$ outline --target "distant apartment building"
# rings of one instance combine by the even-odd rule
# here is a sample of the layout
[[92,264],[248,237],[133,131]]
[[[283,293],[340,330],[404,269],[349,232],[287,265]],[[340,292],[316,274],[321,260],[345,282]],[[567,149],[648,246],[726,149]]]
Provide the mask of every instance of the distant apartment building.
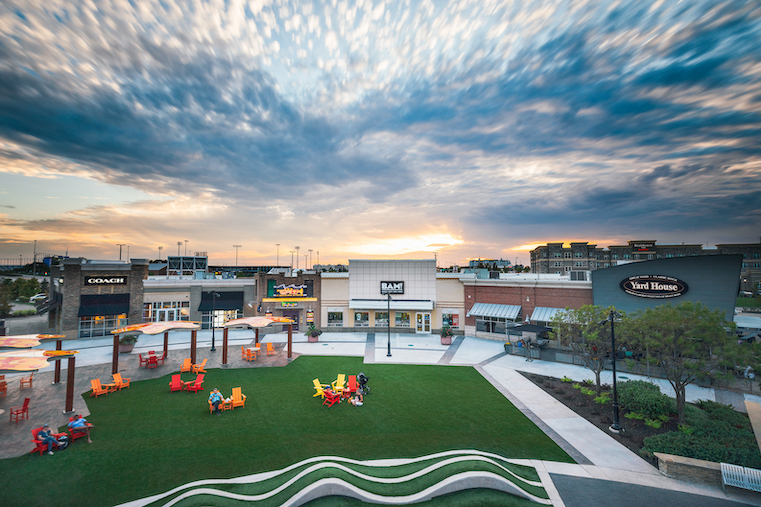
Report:
[[570,242],[567,247],[564,242],[548,243],[531,251],[531,269],[533,273],[561,274],[570,276],[571,280],[586,280],[586,272],[640,261],[708,255],[729,254],[743,254],[743,261],[740,282],[740,290],[749,291],[757,291],[761,282],[761,243],[739,244],[722,244],[712,248],[704,248],[699,244],[657,244],[655,240],[630,240],[627,245],[612,245],[604,248],[587,242]]

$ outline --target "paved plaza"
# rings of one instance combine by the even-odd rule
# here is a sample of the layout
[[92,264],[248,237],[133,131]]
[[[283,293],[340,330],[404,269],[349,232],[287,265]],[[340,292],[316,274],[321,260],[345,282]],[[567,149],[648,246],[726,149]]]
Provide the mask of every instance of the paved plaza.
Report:
[[[613,505],[666,504],[665,497],[657,495],[660,490],[668,492],[668,503],[675,506],[761,504],[761,496],[732,489],[726,496],[721,487],[679,481],[666,477],[627,448],[547,394],[518,372],[522,371],[557,377],[568,377],[578,381],[593,377],[589,370],[575,365],[526,360],[519,356],[505,354],[504,343],[460,336],[450,345],[441,345],[438,335],[368,333],[335,333],[325,332],[317,343],[308,343],[303,333],[293,333],[293,357],[300,355],[364,357],[365,363],[428,364],[468,365],[474,367],[494,386],[557,443],[573,457],[577,464],[532,461],[555,507],[584,505],[584,495],[588,495],[590,505],[598,505],[598,499],[609,499],[604,491],[615,491]],[[52,384],[54,367],[50,366],[35,374],[34,388],[19,391],[17,375],[8,375],[8,396],[0,399],[0,409],[23,403],[24,396],[32,398],[29,421],[0,424],[0,459],[22,455],[30,450],[29,431],[47,421],[53,428],[68,423],[68,415],[63,414],[66,387],[64,382]],[[135,381],[161,377],[172,371],[178,371],[190,345],[190,332],[171,332],[169,344],[169,356],[165,366],[150,370],[138,367],[138,353],[163,349],[163,335],[141,336],[133,352],[120,355],[119,372]],[[90,390],[89,380],[93,378],[109,378],[111,370],[112,339],[77,340],[76,377],[74,411],[88,417],[87,406],[80,394]],[[274,356],[263,356],[253,364],[243,361],[239,353],[240,346],[253,343],[253,332],[249,330],[230,330],[228,368],[285,366],[288,362],[285,353],[287,335],[283,333],[263,335],[262,342],[274,342],[277,352]],[[203,331],[198,334],[198,358],[209,358],[207,368],[221,367],[222,332],[216,333],[217,352],[210,352],[211,332]],[[707,399],[716,401],[717,395],[713,390],[690,386],[687,400]],[[673,395],[667,383],[658,381],[663,391]],[[610,372],[604,372],[603,382],[611,383]],[[643,501],[653,494],[664,501]],[[761,397],[746,395],[745,399],[761,402]],[[65,360],[61,379],[66,380]],[[640,376],[626,374],[631,380]],[[392,354],[388,358],[389,342]],[[640,504],[631,498],[641,498]]]

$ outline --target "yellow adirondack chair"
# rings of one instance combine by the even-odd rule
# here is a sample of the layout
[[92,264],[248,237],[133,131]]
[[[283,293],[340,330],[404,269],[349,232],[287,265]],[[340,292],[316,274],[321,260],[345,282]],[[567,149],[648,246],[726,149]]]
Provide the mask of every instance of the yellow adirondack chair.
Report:
[[190,372],[192,367],[191,358],[185,358],[184,361],[180,371],[181,373],[185,372],[189,373]]
[[192,373],[198,374],[199,373],[206,373],[206,372],[204,368],[207,362],[207,359],[203,359],[202,363],[193,365],[192,369]]
[[339,393],[339,394],[343,391],[346,379],[346,378],[345,374],[338,374],[337,380],[332,383],[331,385],[333,388],[334,392]]
[[326,384],[322,384],[320,383],[318,378],[315,378],[313,381],[314,388],[315,388],[317,392],[312,396],[315,397],[319,396],[324,399],[325,396],[324,392],[324,388],[328,387],[328,385]]
[[123,379],[121,375],[122,374],[116,373],[113,375],[114,385],[115,383],[117,389],[120,390],[124,387],[130,388],[130,384],[131,378],[129,378]]
[[245,401],[247,397],[241,391],[241,387],[235,387],[232,391],[232,408],[241,407],[245,407]]

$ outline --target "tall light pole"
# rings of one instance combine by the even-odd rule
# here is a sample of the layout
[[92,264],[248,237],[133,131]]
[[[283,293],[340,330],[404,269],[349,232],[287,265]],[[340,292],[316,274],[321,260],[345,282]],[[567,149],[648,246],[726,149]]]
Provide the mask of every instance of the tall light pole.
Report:
[[305,270],[309,269],[308,268],[307,266],[308,254],[305,254]]
[[34,244],[33,267],[33,276],[37,277],[36,276],[36,257],[37,255],[36,250],[37,240],[34,240]]
[[187,256],[187,246],[188,240],[184,240],[185,245],[184,256]]
[[184,244],[180,241],[178,241],[177,244],[178,248],[178,252],[177,256],[179,257],[181,254],[181,250],[180,252],[181,246]]
[[279,266],[279,250],[280,244],[276,244],[277,249],[276,260],[276,266]]
[[119,252],[119,261],[123,260],[122,259],[122,247],[126,246],[126,244],[117,244],[117,247],[118,245],[120,249]]
[[387,315],[387,351],[387,357],[391,357],[390,331],[390,321],[391,323],[390,314],[390,310],[391,294],[387,294],[388,305],[387,310],[388,314]]
[[300,246],[295,246],[296,256],[296,269],[298,272],[299,252]]
[[290,270],[293,271],[293,260],[294,252],[296,252],[292,250],[290,251],[291,257]]
[[212,346],[210,350],[212,352],[216,351],[215,344],[215,325],[216,301],[216,297],[221,297],[219,293],[215,291],[211,291],[213,308],[211,316],[212,340]]
[[159,260],[161,260],[161,251],[163,250],[163,246],[158,246],[159,257],[158,255]]
[[232,246],[236,249],[235,264],[236,269],[238,266],[238,249],[243,246],[241,245],[234,245]]
[[129,250],[130,246],[128,244],[127,247],[127,260],[131,259],[130,258]]
[[313,250],[312,249],[308,249],[309,255],[309,268],[311,269],[313,265],[312,262],[312,254]]
[[614,433],[619,433],[623,430],[619,422],[619,409],[617,397],[616,361],[616,351],[615,338],[614,323],[616,318],[620,318],[622,315],[613,309],[611,309],[607,318],[598,324],[602,325],[606,322],[610,322],[611,330],[612,362],[613,384],[613,423],[609,428],[610,431]]
[[318,260],[317,264],[320,265],[319,255],[319,251],[315,252],[317,253],[317,262]]

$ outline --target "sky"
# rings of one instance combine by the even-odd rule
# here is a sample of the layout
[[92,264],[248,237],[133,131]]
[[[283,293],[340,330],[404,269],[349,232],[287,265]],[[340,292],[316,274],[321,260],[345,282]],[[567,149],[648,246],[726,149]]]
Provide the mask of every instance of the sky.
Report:
[[757,1],[527,1],[344,1],[6,0],[0,4],[0,259],[32,257],[34,240],[38,252],[103,259],[127,259],[207,252],[210,264],[289,265],[298,245],[299,265],[376,258],[438,258],[439,265],[461,264],[476,258],[501,258],[528,264],[530,249],[550,241],[585,241],[602,246],[625,244],[629,240],[656,240],[660,244],[757,243],[761,235],[761,4]]

